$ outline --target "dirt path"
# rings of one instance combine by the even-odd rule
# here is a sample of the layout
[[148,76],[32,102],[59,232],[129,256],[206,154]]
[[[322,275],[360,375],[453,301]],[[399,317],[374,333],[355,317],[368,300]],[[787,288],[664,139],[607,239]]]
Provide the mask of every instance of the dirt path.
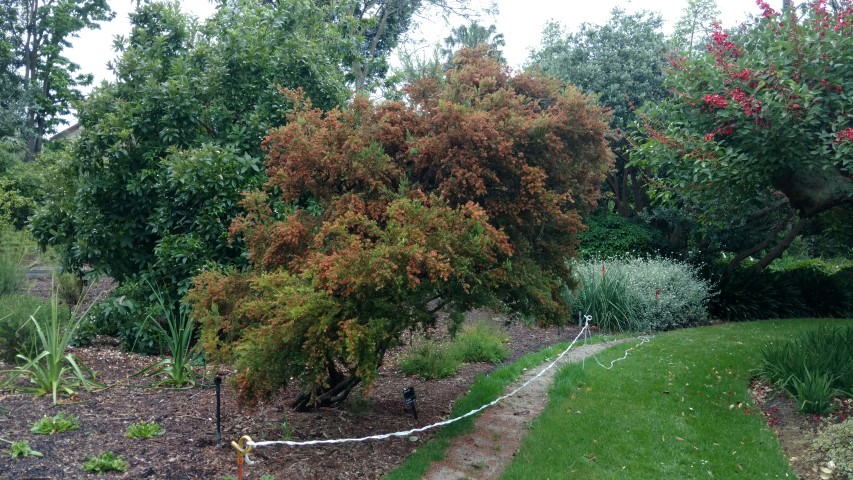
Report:
[[[468,434],[457,437],[450,445],[447,456],[441,461],[433,463],[424,478],[429,480],[492,479],[498,478],[513,459],[528,431],[530,423],[542,412],[548,401],[548,392],[554,376],[561,366],[567,363],[577,362],[614,345],[627,342],[634,339],[622,339],[597,344],[580,346],[572,349],[552,368],[516,395],[506,399],[492,408],[485,410],[475,421],[474,430]],[[507,388],[507,392],[514,390],[534,376],[542,369],[544,365],[530,370],[521,378]]]

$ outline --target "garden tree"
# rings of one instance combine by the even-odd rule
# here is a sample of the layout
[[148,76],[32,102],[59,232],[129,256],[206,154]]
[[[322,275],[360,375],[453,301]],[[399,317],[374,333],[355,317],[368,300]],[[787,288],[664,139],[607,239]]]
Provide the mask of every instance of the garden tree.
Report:
[[202,341],[207,350],[235,362],[241,398],[251,401],[270,396],[293,379],[306,391],[293,405],[297,408],[338,403],[361,381],[369,388],[385,355],[405,331],[435,325],[437,311],[447,312],[458,322],[467,308],[486,305],[517,313],[541,323],[564,323],[569,309],[559,292],[573,283],[565,260],[574,254],[582,213],[594,205],[611,158],[606,139],[607,117],[600,107],[574,87],[562,88],[559,80],[528,72],[515,76],[481,49],[459,51],[455,68],[446,72],[444,84],[427,77],[407,87],[408,101],[375,105],[361,95],[348,107],[323,114],[299,92],[292,92],[293,112],[287,125],[272,132],[265,140],[267,183],[244,198],[245,212],[231,224],[231,237],[244,239],[252,267],[246,272],[209,270],[197,277],[189,298],[202,325]]
[[[99,22],[109,20],[114,16],[106,0],[3,0],[0,9],[0,25],[4,26],[0,38],[0,66],[3,70],[0,79],[1,101],[4,112],[0,121],[0,129],[10,130],[26,139],[28,156],[32,158],[41,151],[44,135],[63,122],[61,117],[69,113],[74,102],[82,98],[80,87],[89,85],[92,80],[91,74],[75,74],[80,68],[63,55],[64,49],[70,46],[70,40],[84,29],[97,28]],[[16,122],[11,120],[21,115],[22,119]],[[10,132],[0,132],[6,136]]]
[[599,101],[613,111],[612,120],[611,146],[616,156],[616,169],[607,176],[607,188],[611,191],[616,210],[621,216],[630,216],[634,212],[641,212],[647,204],[643,179],[637,169],[628,165],[630,144],[626,134],[636,120],[634,110],[645,102],[661,100],[667,94],[663,86],[663,71],[665,64],[666,39],[661,31],[662,21],[660,15],[647,12],[628,14],[615,7],[607,24],[603,25],[582,24],[577,33],[565,32],[558,23],[552,22],[544,27],[541,47],[531,53],[528,65],[599,96]]
[[683,53],[681,54],[694,53],[704,50],[714,29],[713,24],[719,20],[720,13],[716,0],[687,0],[687,4],[683,10],[681,16],[676,23],[673,33],[669,39],[672,49]]
[[501,50],[505,45],[505,40],[503,34],[497,32],[496,28],[493,24],[486,28],[473,20],[469,25],[460,25],[452,29],[450,35],[444,39],[444,46],[441,50],[441,54],[446,58],[446,63],[450,64],[456,51],[464,48],[471,49],[483,44],[487,50],[487,55],[497,60],[502,63],[507,63]]
[[330,21],[341,26],[342,34],[356,40],[344,58],[344,63],[348,69],[347,78],[356,92],[371,91],[377,81],[384,78],[388,71],[388,59],[391,53],[399,44],[405,35],[415,24],[416,16],[428,10],[438,11],[442,15],[456,14],[467,18],[474,14],[468,5],[470,0],[321,0],[316,3],[334,8],[330,9]]
[[[843,0],[836,12],[829,12],[821,0],[801,6],[799,16],[794,9],[780,14],[759,0],[763,13],[735,37],[719,28],[713,33],[706,57],[674,60],[667,81],[672,97],[647,109],[646,126],[649,136],[638,154],[638,165],[655,168],[666,175],[659,179],[657,196],[666,199],[675,193],[700,205],[716,205],[720,198],[736,197],[758,214],[775,205],[778,218],[776,225],[763,231],[764,239],[736,255],[732,265],[751,255],[766,254],[755,266],[762,269],[783,252],[808,221],[835,207],[848,208],[853,200],[853,117],[851,97],[853,90],[853,72],[848,67],[853,59],[853,1]],[[736,219],[745,209],[729,211],[730,218]]]
[[79,119],[83,127],[71,159],[62,169],[77,185],[69,195],[52,195],[33,220],[33,231],[43,245],[56,245],[68,266],[78,268],[88,264],[124,284],[144,274],[179,291],[187,288],[191,276],[204,264],[240,262],[241,245],[226,242],[228,222],[239,212],[240,193],[262,182],[260,142],[271,127],[284,123],[285,101],[275,87],[301,87],[323,108],[331,108],[346,99],[340,53],[350,47],[335,28],[325,22],[329,11],[306,1],[282,1],[275,9],[252,0],[239,0],[219,7],[215,15],[200,25],[180,12],[178,3],[149,3],[131,14],[132,33],[117,44],[121,55],[112,66],[117,82],[96,88],[81,109]]

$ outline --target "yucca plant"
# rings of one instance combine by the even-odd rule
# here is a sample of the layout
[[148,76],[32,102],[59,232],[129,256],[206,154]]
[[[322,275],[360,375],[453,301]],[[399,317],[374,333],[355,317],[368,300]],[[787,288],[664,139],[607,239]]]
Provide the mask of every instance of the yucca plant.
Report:
[[[16,356],[23,364],[4,373],[8,374],[2,385],[39,396],[51,393],[53,404],[57,403],[59,393],[74,394],[74,388],[82,387],[87,389],[103,386],[96,382],[94,372],[89,369],[84,369],[74,356],[67,352],[68,348],[81,324],[84,315],[77,315],[77,309],[70,313],[70,318],[65,318],[61,311],[58,295],[54,290],[50,303],[51,313],[47,319],[37,317],[34,313],[29,320],[35,330],[36,336],[36,353],[31,356],[20,354]],[[27,379],[33,386],[23,387],[15,386],[14,381],[20,377]]]
[[175,388],[194,387],[196,375],[191,367],[192,355],[191,350],[195,327],[193,320],[181,307],[175,308],[170,303],[166,301],[160,292],[152,286],[153,296],[157,302],[157,310],[165,326],[152,315],[148,316],[147,321],[151,322],[159,332],[160,339],[171,356],[159,361],[143,370],[138,374],[157,375],[165,375],[166,378],[156,383],[157,386],[171,386]]

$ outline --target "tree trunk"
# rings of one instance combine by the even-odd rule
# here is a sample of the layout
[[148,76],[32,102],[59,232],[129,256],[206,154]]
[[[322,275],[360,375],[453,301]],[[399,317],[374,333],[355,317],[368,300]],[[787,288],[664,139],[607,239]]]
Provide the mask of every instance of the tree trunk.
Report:
[[340,372],[331,364],[328,369],[329,375],[329,383],[330,387],[318,395],[312,401],[312,395],[307,392],[301,392],[291,404],[291,408],[296,411],[303,412],[319,407],[328,407],[337,405],[346,399],[351,391],[361,382],[361,379],[354,375],[348,376]]
[[773,186],[784,193],[792,207],[799,211],[800,217],[806,219],[814,217],[823,212],[836,206],[848,203],[853,203],[853,179],[844,176],[835,169],[808,169],[794,170],[790,168],[780,171],[772,180]]
[[760,270],[766,268],[769,264],[783,253],[800,232],[809,219],[807,218],[801,218],[791,229],[779,244],[778,244],[759,261],[753,268]]
[[727,265],[726,269],[727,273],[733,272],[737,266],[747,258],[767,248],[775,237],[781,232],[783,228],[789,224],[795,213],[791,212],[782,219],[762,242],[752,247],[737,254]]

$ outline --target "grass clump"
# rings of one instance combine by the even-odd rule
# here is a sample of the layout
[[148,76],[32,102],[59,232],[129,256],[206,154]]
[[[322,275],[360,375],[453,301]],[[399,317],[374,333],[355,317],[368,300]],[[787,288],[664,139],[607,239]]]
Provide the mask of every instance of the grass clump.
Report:
[[399,368],[405,375],[416,376],[426,379],[444,378],[454,375],[464,362],[484,362],[497,363],[505,359],[508,354],[505,344],[508,337],[497,329],[481,322],[475,324],[462,327],[460,332],[448,342],[425,341],[414,348],[400,361]]
[[[0,360],[10,364],[15,363],[16,355],[20,354],[29,357],[33,356],[36,351],[38,341],[34,326],[34,322],[30,320],[31,316],[35,318],[35,322],[44,325],[49,321],[51,313],[51,303],[37,298],[23,294],[0,295]],[[60,318],[70,318],[70,310],[63,305],[58,305]]]
[[42,453],[31,448],[26,440],[20,440],[12,443],[9,449],[9,454],[11,458],[15,459],[19,457],[43,457]]
[[400,360],[399,367],[402,372],[406,375],[419,377],[425,379],[445,378],[454,375],[458,370],[462,362],[458,355],[442,344],[438,342],[429,340],[422,343],[416,346],[405,356]]
[[165,434],[165,430],[162,426],[155,422],[147,422],[143,421],[143,422],[134,423],[128,426],[126,437],[137,439],[146,439]]
[[139,373],[153,375],[165,375],[164,379],[156,383],[157,386],[170,386],[175,388],[194,387],[196,375],[191,366],[192,356],[191,351],[195,330],[195,326],[193,320],[181,305],[175,306],[157,289],[149,284],[153,291],[152,296],[157,302],[158,319],[151,315],[145,320],[151,322],[159,332],[160,340],[171,355],[145,369]]
[[508,352],[505,345],[508,340],[508,336],[496,329],[488,326],[481,321],[471,326],[465,326],[462,330],[450,344],[450,349],[455,350],[463,362],[484,362],[497,363],[507,358]]
[[701,278],[697,271],[688,264],[665,258],[624,257],[607,259],[594,259],[577,262],[572,266],[579,284],[574,292],[565,291],[564,296],[576,312],[592,316],[597,325],[607,331],[658,331],[699,324],[707,319],[707,306],[710,296],[710,284]]
[[87,458],[83,465],[83,469],[88,472],[98,474],[113,472],[117,472],[121,473],[125,471],[128,465],[126,461],[109,450],[99,456]]
[[45,416],[34,423],[30,431],[37,434],[48,435],[79,429],[79,421],[77,417],[69,415],[64,412],[60,412],[52,417]]
[[848,479],[853,479],[853,419],[848,419],[841,423],[831,425],[822,430],[814,441],[814,445],[817,450],[825,454],[830,460],[834,462],[837,472],[841,475],[846,475]]
[[17,230],[9,224],[0,215],[0,295],[18,292],[23,284],[26,272],[26,258],[34,249],[34,243],[31,237],[27,232]]
[[824,414],[832,408],[831,399],[835,395],[853,392],[853,327],[840,328],[834,327],[824,327],[806,332],[798,338],[764,345],[761,350],[761,360],[758,374],[797,400],[801,412],[814,414]]

